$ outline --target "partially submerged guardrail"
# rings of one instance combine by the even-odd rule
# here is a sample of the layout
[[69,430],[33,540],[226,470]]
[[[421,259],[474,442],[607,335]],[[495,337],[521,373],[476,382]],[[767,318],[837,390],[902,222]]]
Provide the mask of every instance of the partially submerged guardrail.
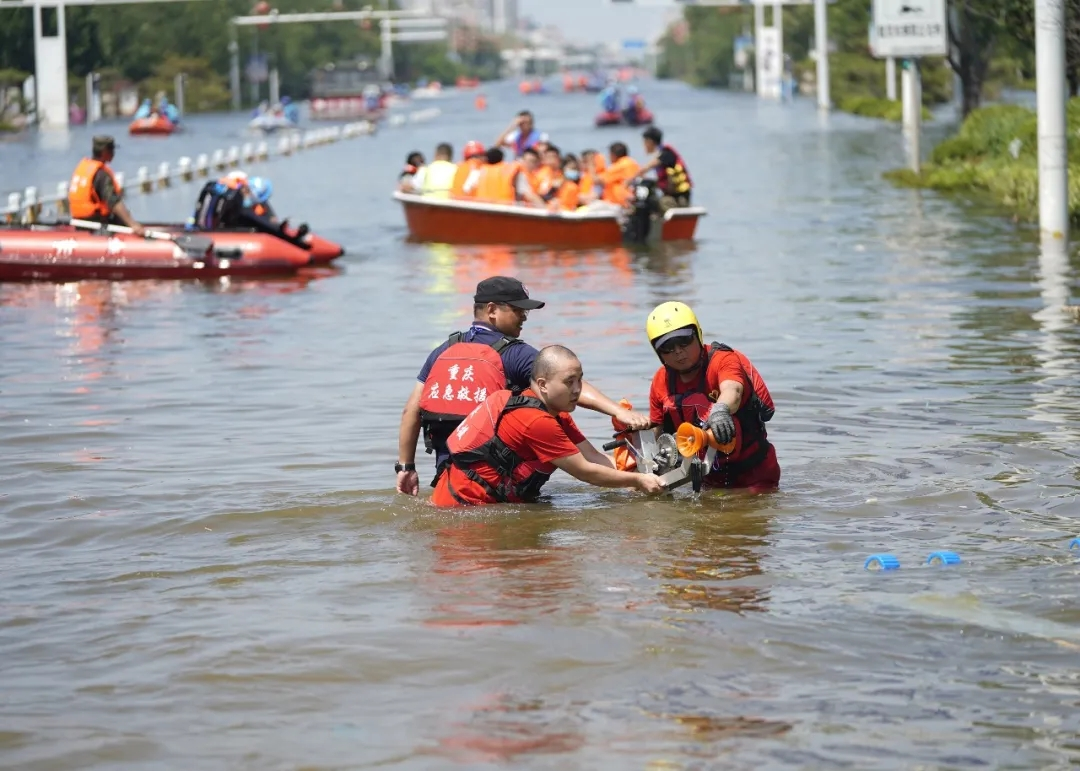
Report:
[[[153,170],[147,166],[140,167],[130,181],[123,172],[114,172],[117,182],[128,190],[148,194],[171,186],[177,182],[191,182],[198,178],[208,178],[212,172],[223,172],[245,163],[268,160],[274,157],[287,157],[304,150],[376,133],[376,124],[366,120],[336,126],[292,131],[278,138],[272,149],[267,141],[249,143],[198,155],[194,160],[187,156],[181,157],[175,166],[163,161]],[[44,216],[63,217],[68,215],[69,181],[57,183],[52,194],[46,193],[33,186],[8,194],[6,201],[0,200],[0,221],[9,224],[35,224]],[[385,123],[394,127],[431,120],[442,113],[438,108],[429,108],[404,115],[400,114],[388,116]]]

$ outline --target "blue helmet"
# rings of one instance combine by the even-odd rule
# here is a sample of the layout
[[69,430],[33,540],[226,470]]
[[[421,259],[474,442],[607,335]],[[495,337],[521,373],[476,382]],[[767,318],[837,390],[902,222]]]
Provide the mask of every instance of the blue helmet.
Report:
[[260,177],[253,177],[248,182],[248,186],[256,203],[261,204],[266,204],[269,200],[272,194],[272,183],[267,179]]
[[291,97],[287,96],[283,96],[280,101],[280,102],[283,106],[287,106],[288,105],[292,102]]

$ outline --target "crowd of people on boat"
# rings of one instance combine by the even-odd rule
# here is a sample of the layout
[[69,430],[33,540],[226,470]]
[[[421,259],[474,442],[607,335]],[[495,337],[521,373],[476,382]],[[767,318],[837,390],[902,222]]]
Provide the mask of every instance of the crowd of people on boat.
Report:
[[453,333],[427,356],[404,407],[400,424],[396,486],[398,493],[417,496],[420,485],[415,453],[422,435],[426,452],[435,454],[432,504],[447,507],[534,501],[557,468],[588,484],[656,493],[667,489],[659,475],[637,470],[635,457],[627,449],[610,456],[597,449],[582,433],[570,414],[579,406],[611,416],[616,432],[651,431],[670,435],[689,422],[726,450],[716,453],[704,476],[703,487],[766,491],[778,487],[781,471],[765,425],[773,416],[773,402],[764,381],[745,354],[719,342],[707,343],[696,313],[682,302],[665,302],[647,314],[645,333],[660,363],[651,381],[648,412],[635,412],[628,401],[615,402],[584,377],[582,361],[567,346],[553,345],[537,350],[519,337],[530,312],[546,307],[516,278],[496,275],[478,283],[473,300],[473,323],[468,330]]
[[410,152],[398,179],[399,192],[441,199],[471,200],[488,203],[542,207],[554,211],[576,211],[583,207],[620,209],[631,202],[633,186],[649,174],[654,175],[661,198],[661,209],[690,206],[693,184],[686,163],[676,149],[664,142],[663,131],[652,125],[642,133],[642,140],[647,160],[641,165],[631,157],[629,147],[622,141],[611,142],[605,154],[595,149],[586,149],[577,154],[565,150],[552,143],[547,134],[540,132],[530,111],[522,110],[489,148],[475,140],[466,143],[460,161],[455,162],[453,147],[445,142],[438,146],[430,164],[421,151]]

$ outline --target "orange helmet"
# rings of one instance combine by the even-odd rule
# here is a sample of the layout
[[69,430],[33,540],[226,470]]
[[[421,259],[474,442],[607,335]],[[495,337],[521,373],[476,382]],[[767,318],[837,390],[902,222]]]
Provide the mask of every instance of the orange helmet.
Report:
[[467,160],[478,155],[482,155],[486,152],[484,146],[479,142],[474,140],[466,143],[464,150],[464,159]]

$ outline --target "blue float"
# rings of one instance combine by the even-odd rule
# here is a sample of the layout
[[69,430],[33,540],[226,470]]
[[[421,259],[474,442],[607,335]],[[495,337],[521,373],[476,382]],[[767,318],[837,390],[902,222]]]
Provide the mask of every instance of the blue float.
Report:
[[899,560],[893,554],[876,554],[868,556],[864,564],[864,569],[869,570],[883,570],[885,571],[898,569],[901,566]]
[[1080,538],[1074,538],[1069,544],[1069,550],[1080,549]]
[[926,564],[933,566],[944,566],[960,564],[961,560],[960,556],[954,552],[948,551],[934,551],[927,557]]

